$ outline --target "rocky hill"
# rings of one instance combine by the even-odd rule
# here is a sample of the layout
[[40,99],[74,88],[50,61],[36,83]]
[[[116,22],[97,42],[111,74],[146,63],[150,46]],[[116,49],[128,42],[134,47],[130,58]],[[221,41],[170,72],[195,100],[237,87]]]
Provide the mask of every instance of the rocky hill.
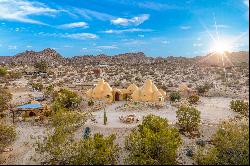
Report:
[[0,63],[7,63],[24,64],[33,64],[36,62],[41,61],[45,61],[49,64],[51,65],[60,64],[64,62],[65,61],[63,57],[58,53],[55,50],[48,48],[45,49],[39,52],[31,51],[25,50],[27,51],[18,54],[14,56],[9,56],[1,57],[0,55]]
[[223,67],[223,66],[227,67],[232,66],[239,65],[242,63],[249,63],[249,52],[243,51],[239,51],[241,52],[225,52],[224,54],[216,53],[211,53],[205,56],[200,57],[196,57],[196,60],[197,64],[201,65],[214,66],[218,66]]
[[24,64],[31,65],[38,61],[46,61],[49,65],[53,66],[54,65],[67,64],[79,66],[84,65],[93,65],[110,64],[108,65],[117,64],[124,64],[124,65],[128,64],[132,65],[145,64],[169,63],[173,63],[177,65],[185,63],[196,63],[197,65],[216,66],[223,66],[223,59],[224,61],[224,66],[229,66],[241,64],[243,62],[248,63],[249,59],[249,52],[243,51],[237,52],[227,53],[223,56],[217,53],[211,53],[205,56],[195,57],[196,58],[174,57],[171,56],[166,58],[162,57],[157,57],[155,58],[151,57],[147,57],[143,52],[129,53],[120,54],[112,56],[104,55],[106,54],[101,54],[96,56],[90,55],[76,56],[69,58],[65,58],[63,57],[53,49],[48,48],[39,52],[31,51],[27,51],[18,54],[14,56],[0,56],[0,63],[7,63]]

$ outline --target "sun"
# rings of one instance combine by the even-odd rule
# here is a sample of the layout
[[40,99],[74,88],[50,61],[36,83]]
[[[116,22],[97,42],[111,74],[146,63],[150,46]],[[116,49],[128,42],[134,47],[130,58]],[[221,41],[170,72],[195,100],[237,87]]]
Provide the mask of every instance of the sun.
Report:
[[222,54],[226,52],[230,52],[231,48],[230,44],[228,42],[224,41],[218,41],[220,40],[216,41],[215,41],[211,49],[212,49],[213,52],[216,52]]

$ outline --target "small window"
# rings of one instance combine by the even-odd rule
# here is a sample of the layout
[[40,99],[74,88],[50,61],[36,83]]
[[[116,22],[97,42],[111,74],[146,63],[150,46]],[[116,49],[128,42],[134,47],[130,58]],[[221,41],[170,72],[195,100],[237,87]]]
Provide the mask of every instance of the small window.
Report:
[[161,98],[160,96],[159,101],[162,101],[162,97]]
[[110,98],[110,95],[107,95],[107,98]]

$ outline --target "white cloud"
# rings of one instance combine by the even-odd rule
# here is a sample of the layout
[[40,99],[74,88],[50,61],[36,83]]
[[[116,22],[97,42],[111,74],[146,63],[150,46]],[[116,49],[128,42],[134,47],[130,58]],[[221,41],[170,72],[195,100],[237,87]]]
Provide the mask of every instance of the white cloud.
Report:
[[201,43],[193,43],[193,47],[200,47],[204,44]]
[[9,45],[8,48],[8,49],[13,50],[17,49],[17,46],[13,45]]
[[187,30],[191,28],[191,26],[180,26],[180,29],[185,30]]
[[81,40],[88,39],[95,39],[99,37],[95,34],[89,33],[75,33],[71,34],[65,33],[66,34],[58,33],[48,33],[40,32],[36,35],[40,36],[44,36],[55,37],[61,37],[66,38],[77,39]]
[[39,21],[31,18],[29,18],[29,16],[40,15],[45,15],[54,16],[52,15],[58,12],[58,10],[50,8],[44,4],[39,2],[34,2],[36,1],[31,2],[26,0],[0,0],[0,20],[9,20],[22,22],[36,24],[44,24],[45,26],[45,23]]
[[28,48],[32,48],[33,47],[29,45],[25,46]]
[[82,50],[87,50],[87,48],[82,48]]
[[90,39],[94,39],[97,38],[97,35],[90,33],[77,33],[73,34],[66,34],[62,35],[62,37],[76,39],[88,39],[86,38]]
[[243,2],[248,8],[249,6],[249,0],[244,0]]
[[92,20],[94,18],[95,18],[102,21],[110,20],[115,18],[115,17],[109,14],[96,11],[87,9],[79,8],[75,8],[71,10],[74,10],[72,11],[79,15],[85,18],[85,19]]
[[111,23],[115,25],[128,26],[132,25],[133,26],[137,26],[141,24],[145,21],[149,19],[149,14],[144,14],[137,16],[130,19],[124,18],[118,18],[111,20]]
[[156,10],[161,10],[172,9],[176,9],[179,7],[172,5],[165,4],[161,3],[158,3],[150,1],[145,1],[147,2],[139,2],[137,5],[138,7],[147,9]]
[[64,29],[73,28],[88,28],[89,27],[87,23],[85,22],[76,22],[74,23],[64,24],[59,26],[59,28],[66,28]]
[[99,46],[96,48],[103,49],[117,49],[119,48],[115,45],[108,45],[106,46]]
[[104,31],[102,32],[105,33],[112,34],[113,33],[117,34],[121,33],[130,32],[150,32],[154,30],[150,29],[143,29],[135,28],[131,28],[131,29],[117,30],[112,30],[112,29]]
[[166,44],[170,43],[170,42],[166,40],[162,40],[164,41],[161,41],[161,43]]
[[144,35],[138,35],[138,37],[142,37],[143,39]]
[[222,24],[218,24],[220,25],[214,25],[212,26],[215,27],[217,26],[217,28],[229,28],[230,26]]

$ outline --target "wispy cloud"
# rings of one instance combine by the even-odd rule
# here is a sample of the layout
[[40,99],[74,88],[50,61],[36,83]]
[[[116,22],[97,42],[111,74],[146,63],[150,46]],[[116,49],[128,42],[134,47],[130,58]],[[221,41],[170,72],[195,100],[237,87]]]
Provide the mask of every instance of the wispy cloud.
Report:
[[36,24],[42,24],[46,25],[46,24],[40,21],[30,18],[30,16],[39,15],[45,15],[52,16],[56,13],[60,11],[49,7],[42,3],[34,1],[31,2],[26,0],[0,0],[0,19],[3,20],[9,20],[21,22]]
[[25,46],[28,48],[32,48],[32,46],[30,45]]
[[187,26],[180,26],[180,29],[185,30],[191,29],[191,26],[185,25]]
[[128,32],[150,32],[154,30],[150,29],[144,29],[136,28],[132,28],[130,29],[116,30],[111,29],[109,30],[103,31],[103,33],[107,33],[110,34],[115,33],[116,34]]
[[243,2],[248,8],[249,6],[249,0],[244,0]]
[[162,40],[164,41],[161,41],[161,43],[165,44],[169,44],[170,42],[166,40]]
[[193,43],[193,47],[200,47],[204,44],[201,43]]
[[115,17],[109,14],[93,10],[86,9],[82,8],[74,8],[72,12],[74,12],[74,13],[79,15],[85,18],[85,19],[92,20],[93,18],[103,21],[107,21],[108,19],[108,21],[115,18]]
[[85,22],[74,22],[76,23],[72,23],[60,25],[57,27],[66,29],[75,28],[88,28],[89,27],[87,23]]
[[141,8],[155,10],[162,10],[173,9],[177,9],[178,7],[174,5],[172,5],[160,3],[149,1],[145,1],[147,2],[141,2],[137,3],[137,6]]
[[111,23],[115,25],[127,26],[134,25],[132,26],[137,26],[141,24],[145,21],[148,20],[150,15],[148,14],[143,14],[138,16],[137,16],[130,19],[124,18],[118,18],[111,20]]
[[86,39],[95,39],[99,37],[95,34],[89,33],[75,33],[71,34],[65,33],[66,34],[58,33],[48,33],[40,32],[36,35],[43,36],[58,37],[66,38],[75,39],[83,40]]
[[102,49],[117,49],[119,48],[115,45],[106,45],[104,46],[97,46],[97,48]]
[[9,45],[8,48],[9,50],[13,50],[17,49],[17,46],[13,45]]
[[[218,29],[219,28],[229,28],[230,26],[222,24],[218,24],[220,25],[216,25]],[[215,27],[215,25],[212,26]]]

